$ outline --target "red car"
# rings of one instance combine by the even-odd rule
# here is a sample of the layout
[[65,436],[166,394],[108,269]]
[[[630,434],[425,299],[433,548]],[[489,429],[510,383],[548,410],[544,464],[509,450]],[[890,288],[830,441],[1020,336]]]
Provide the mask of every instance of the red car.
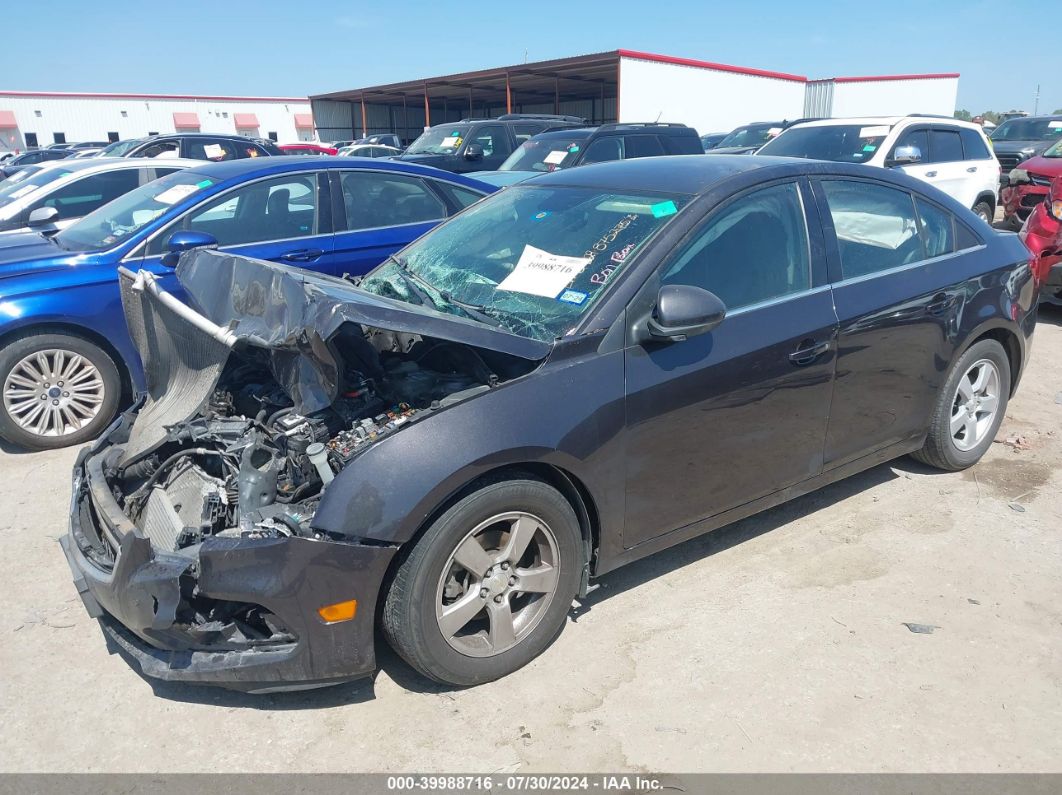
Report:
[[[1023,162],[1009,172],[1009,186],[1002,188],[1002,200],[1005,219],[1012,221],[1026,219],[1038,205],[1042,204],[1053,179],[1062,176],[1062,139],[1042,153]],[[1056,195],[1062,196],[1056,190]]]
[[1052,181],[1048,189],[1046,199],[1039,202],[1031,211],[1019,235],[1026,245],[1035,256],[1034,263],[1034,272],[1037,283],[1041,285],[1041,297],[1053,303],[1062,304],[1062,175]]
[[310,156],[327,155],[336,156],[338,149],[332,148],[310,143],[298,143],[296,144],[285,144],[278,147],[284,155],[306,155]]

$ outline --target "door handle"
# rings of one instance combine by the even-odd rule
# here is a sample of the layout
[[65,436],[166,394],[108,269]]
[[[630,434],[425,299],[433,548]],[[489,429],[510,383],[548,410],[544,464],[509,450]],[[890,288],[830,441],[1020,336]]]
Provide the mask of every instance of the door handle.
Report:
[[931,178],[937,176],[938,172],[934,170],[935,171],[930,171],[926,173],[926,178]]
[[955,301],[954,297],[943,294],[939,294],[934,296],[930,304],[926,305],[926,313],[933,315],[938,315],[942,314],[954,305]]
[[978,170],[977,166],[971,166],[965,170],[969,173],[974,173]]
[[285,253],[279,258],[288,262],[307,262],[315,260],[321,257],[324,252],[318,249],[304,249]]
[[794,364],[800,366],[806,365],[811,363],[830,350],[831,346],[831,342],[827,341],[816,343],[811,340],[805,340],[798,349],[789,355],[790,361]]

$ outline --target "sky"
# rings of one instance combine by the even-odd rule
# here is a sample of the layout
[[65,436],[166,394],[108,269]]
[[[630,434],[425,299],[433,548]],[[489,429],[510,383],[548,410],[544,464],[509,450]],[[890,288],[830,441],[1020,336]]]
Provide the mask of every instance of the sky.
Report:
[[[534,0],[503,2],[329,2],[178,0],[172,3],[52,0],[46,4],[11,3],[0,19],[5,32],[0,50],[0,90],[72,91],[277,96],[299,96],[519,63],[560,57],[624,48],[805,75],[811,78],[927,72],[960,72],[958,107],[972,111],[1021,109],[1032,112],[1040,82],[1040,113],[1062,108],[1062,80],[1049,80],[1055,66],[1045,43],[1056,22],[1045,3],[932,0],[849,4],[817,0],[710,3],[703,0],[614,0],[610,2]],[[1030,35],[1018,35],[1015,19],[1030,27]]]

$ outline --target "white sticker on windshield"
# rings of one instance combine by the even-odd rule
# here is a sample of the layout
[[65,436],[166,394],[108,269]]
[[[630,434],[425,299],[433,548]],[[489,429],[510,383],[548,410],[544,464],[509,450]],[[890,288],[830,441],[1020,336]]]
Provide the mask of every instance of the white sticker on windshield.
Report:
[[784,130],[779,127],[773,127],[768,129],[768,136],[771,137],[777,136],[779,134]]
[[560,164],[565,159],[570,152],[566,149],[560,150],[552,151],[545,157],[543,162],[547,164],[556,165]]
[[876,126],[864,127],[860,129],[859,138],[870,138],[887,136],[890,131],[890,127],[886,125]]
[[591,262],[590,258],[559,256],[526,244],[523,252],[513,271],[498,285],[497,289],[551,298],[555,298]]
[[222,146],[218,144],[206,144],[204,147],[204,153],[208,159],[221,159],[225,157],[225,152]]
[[1062,121],[1049,121],[1049,129],[1062,129]]
[[450,148],[455,146],[460,142],[460,138],[449,137],[445,137],[439,144],[440,147],[446,148]]
[[173,186],[154,197],[155,201],[163,204],[170,205],[174,204],[197,192],[199,188],[193,184],[182,184]]

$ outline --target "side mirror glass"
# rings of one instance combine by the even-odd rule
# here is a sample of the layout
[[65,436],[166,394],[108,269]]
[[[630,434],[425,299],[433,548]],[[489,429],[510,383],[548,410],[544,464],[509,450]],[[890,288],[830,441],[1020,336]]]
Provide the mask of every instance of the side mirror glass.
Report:
[[465,159],[472,161],[482,160],[484,156],[484,151],[482,146],[478,144],[472,143],[466,147],[464,154]]
[[688,285],[665,285],[659,290],[655,307],[647,323],[649,335],[653,340],[677,342],[712,330],[722,322],[726,313],[726,307],[716,295],[699,287]]
[[182,252],[198,248],[215,248],[219,245],[215,237],[206,233],[189,230],[182,230],[174,233],[168,240],[166,244],[168,251],[162,258],[162,264],[168,267],[176,267],[179,256]]
[[918,163],[922,161],[922,152],[917,146],[909,145],[907,146],[899,146],[894,151],[892,159],[893,164],[898,165],[908,165]]
[[56,207],[40,207],[31,211],[28,218],[27,225],[32,228],[47,226],[56,222],[59,218],[59,213]]

